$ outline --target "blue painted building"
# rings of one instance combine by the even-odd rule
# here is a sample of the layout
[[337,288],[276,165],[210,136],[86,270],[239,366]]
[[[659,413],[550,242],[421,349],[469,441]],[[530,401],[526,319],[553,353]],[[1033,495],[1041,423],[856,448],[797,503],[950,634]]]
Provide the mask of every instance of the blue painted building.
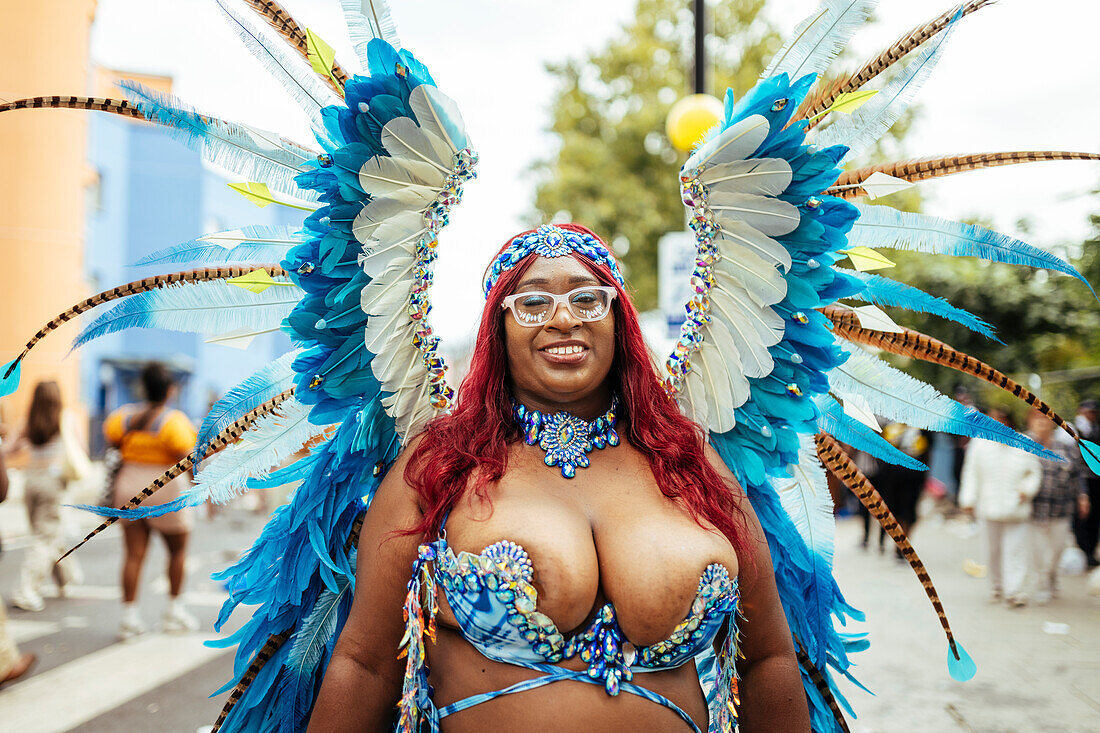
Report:
[[[155,273],[191,269],[193,265],[128,266],[156,250],[208,233],[255,224],[290,224],[301,220],[301,212],[274,206],[260,209],[226,186],[235,179],[206,165],[197,154],[156,127],[116,116],[96,115],[89,126],[89,164],[98,180],[87,188],[85,243],[85,273],[93,293]],[[89,410],[93,451],[102,447],[98,424],[106,414],[120,405],[140,400],[138,376],[143,365],[153,359],[166,363],[182,378],[178,407],[198,421],[212,401],[242,379],[291,347],[283,333],[262,334],[245,350],[205,343],[203,335],[144,329],[135,329],[102,337],[82,347],[81,398]]]

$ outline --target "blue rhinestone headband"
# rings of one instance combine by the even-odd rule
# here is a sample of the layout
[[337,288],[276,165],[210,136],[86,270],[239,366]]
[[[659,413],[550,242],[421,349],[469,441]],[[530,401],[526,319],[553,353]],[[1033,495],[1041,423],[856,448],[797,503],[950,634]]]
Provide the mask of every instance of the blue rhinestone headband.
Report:
[[557,258],[577,252],[610,269],[613,277],[622,287],[626,285],[615,260],[604,244],[595,236],[561,228],[553,225],[543,225],[533,232],[515,237],[489,267],[484,283],[484,293],[486,297],[501,275],[514,267],[530,254],[534,253],[546,258]]

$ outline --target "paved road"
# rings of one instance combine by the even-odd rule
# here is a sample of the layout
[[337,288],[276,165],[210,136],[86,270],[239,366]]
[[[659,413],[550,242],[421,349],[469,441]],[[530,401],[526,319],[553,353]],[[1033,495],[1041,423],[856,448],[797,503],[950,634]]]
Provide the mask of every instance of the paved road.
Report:
[[[859,655],[856,676],[878,694],[873,697],[842,682],[859,717],[851,722],[852,733],[954,732],[1011,733],[1100,731],[1100,602],[1087,596],[1084,578],[1065,579],[1062,596],[1048,607],[1013,610],[986,603],[986,583],[963,572],[967,558],[981,559],[980,538],[966,535],[961,526],[930,520],[917,527],[913,542],[930,569],[957,634],[979,664],[978,676],[969,683],[953,683],[946,673],[946,645],[935,616],[912,572],[887,555],[857,550],[857,523],[843,519],[838,526],[836,561],[840,583],[852,603],[867,612],[872,649]],[[201,646],[208,633],[180,636],[150,635],[124,645],[114,641],[118,609],[117,575],[120,537],[111,533],[81,550],[88,581],[72,598],[48,601],[47,610],[36,615],[10,609],[10,625],[24,647],[42,658],[33,677],[0,690],[0,729],[37,733],[68,731],[194,731],[213,722],[222,702],[205,697],[230,674],[230,654]],[[262,520],[243,509],[230,510],[196,531],[188,584],[188,603],[208,631],[224,594],[207,576],[225,565],[257,534]],[[155,621],[164,603],[163,549],[157,546],[148,563],[142,607],[147,621]],[[26,541],[9,539],[0,560],[0,589],[12,589]],[[0,527],[8,538],[21,532],[16,503],[0,507]],[[1068,634],[1044,633],[1046,622],[1068,625]]]
[[[232,660],[230,652],[204,647],[202,641],[214,637],[211,627],[226,594],[208,576],[232,562],[238,551],[250,545],[264,521],[245,508],[227,510],[209,523],[200,521],[193,536],[185,598],[188,608],[201,621],[201,633],[182,635],[148,634],[126,643],[117,643],[115,635],[119,618],[120,593],[117,585],[121,556],[121,532],[114,527],[78,552],[87,579],[64,599],[48,598],[45,612],[29,613],[8,606],[9,627],[22,649],[37,654],[40,660],[31,677],[0,689],[0,730],[16,730],[31,733],[142,731],[180,731],[191,733],[214,722],[223,701],[206,697],[231,676]],[[25,527],[17,501],[0,508],[0,531],[4,532],[4,551],[0,556],[0,589],[8,600],[17,583],[18,568],[26,548]],[[145,622],[153,628],[164,606],[168,586],[163,576],[167,556],[161,544],[155,543],[146,562],[140,605]],[[69,510],[74,537],[87,526],[87,519]]]

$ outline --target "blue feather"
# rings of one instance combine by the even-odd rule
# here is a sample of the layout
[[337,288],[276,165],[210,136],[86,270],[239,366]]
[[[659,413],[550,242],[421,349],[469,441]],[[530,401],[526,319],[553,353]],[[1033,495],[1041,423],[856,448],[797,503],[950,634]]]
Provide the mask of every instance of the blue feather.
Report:
[[890,247],[930,253],[983,258],[987,260],[1054,270],[1078,278],[1092,289],[1091,284],[1072,266],[1057,256],[1021,241],[985,228],[926,215],[899,211],[885,205],[858,205],[860,216],[849,234],[849,246]]
[[931,295],[917,288],[871,273],[851,271],[845,272],[864,281],[864,289],[851,297],[881,306],[893,306],[934,315],[959,323],[1000,343],[991,326],[980,318],[962,309],[957,308],[944,299]]
[[316,159],[317,152],[286,140],[275,134],[238,123],[225,121],[198,113],[174,97],[151,90],[131,81],[123,81],[118,85],[124,90],[126,97],[150,119],[163,125],[173,137],[201,154],[206,160],[241,175],[247,180],[263,181],[272,189],[306,200],[316,200],[316,193],[299,188],[294,179],[306,164]]
[[169,330],[210,334],[224,333],[238,329],[275,330],[302,296],[302,291],[295,285],[272,286],[260,293],[255,293],[221,280],[209,281],[171,285],[129,297],[96,319],[83,330],[74,342],[73,349],[103,335],[131,328],[157,328]]
[[849,395],[863,397],[875,413],[914,427],[988,439],[1021,449],[1052,460],[1061,460],[1059,455],[1048,450],[1029,438],[994,420],[941,394],[931,386],[891,367],[879,359],[857,348],[849,351],[851,357],[829,375],[832,391],[842,398]]
[[21,357],[7,363],[0,367],[0,397],[4,397],[14,393],[18,388],[21,377]]
[[928,471],[928,466],[898,449],[868,427],[848,416],[838,402],[828,395],[823,395],[816,401],[822,413],[819,422],[820,429],[842,442],[882,460],[919,471]]
[[168,263],[178,264],[199,262],[212,264],[258,262],[278,262],[284,259],[289,249],[306,241],[308,235],[293,226],[275,226],[253,225],[237,230],[230,230],[206,235],[156,251],[135,262],[133,266],[141,266]]

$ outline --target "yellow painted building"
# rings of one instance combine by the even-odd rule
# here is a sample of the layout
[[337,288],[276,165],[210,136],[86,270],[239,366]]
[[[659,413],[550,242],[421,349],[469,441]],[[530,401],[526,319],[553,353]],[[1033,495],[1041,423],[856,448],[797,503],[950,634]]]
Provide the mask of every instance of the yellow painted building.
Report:
[[[84,198],[92,173],[86,164],[87,111],[21,110],[0,114],[0,312],[0,364],[19,354],[25,341],[46,321],[87,294],[83,268]],[[0,0],[4,22],[0,26],[0,92],[6,100],[53,94],[87,94],[91,84],[89,53],[90,30],[96,7],[96,0]],[[13,428],[23,421],[35,382],[44,379],[58,379],[67,405],[77,409],[79,355],[66,356],[73,331],[71,326],[38,346],[24,365],[21,390],[2,400],[0,418]]]

